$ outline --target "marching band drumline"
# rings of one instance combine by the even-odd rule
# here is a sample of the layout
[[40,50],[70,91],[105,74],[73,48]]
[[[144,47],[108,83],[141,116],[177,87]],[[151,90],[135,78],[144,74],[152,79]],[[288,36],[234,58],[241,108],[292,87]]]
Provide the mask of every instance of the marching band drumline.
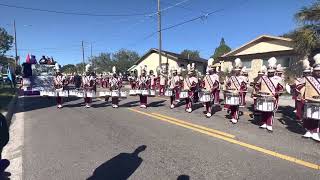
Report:
[[[147,100],[148,96],[155,96],[157,88],[160,96],[166,96],[170,98],[170,108],[174,109],[181,99],[185,101],[185,111],[191,113],[193,109],[193,103],[200,101],[205,108],[205,116],[209,119],[212,115],[212,106],[220,103],[220,90],[223,89],[224,101],[224,106],[231,117],[230,120],[235,125],[239,120],[239,108],[246,105],[246,99],[245,99],[249,84],[253,90],[252,94],[254,110],[256,115],[260,114],[261,122],[260,128],[265,129],[269,132],[273,131],[274,116],[278,109],[279,105],[279,97],[289,85],[285,86],[282,75],[284,70],[280,65],[276,65],[277,60],[273,57],[268,60],[268,67],[262,66],[253,82],[249,83],[248,76],[246,69],[239,58],[235,59],[235,64],[228,69],[230,73],[224,82],[220,82],[220,78],[217,70],[213,63],[213,59],[208,59],[207,73],[203,78],[199,78],[195,68],[195,64],[188,64],[186,77],[182,77],[182,69],[173,67],[167,72],[166,68],[161,69],[157,78],[151,70],[147,76],[147,66],[141,67],[139,77],[136,72],[128,77],[131,88],[129,91],[130,96],[139,96],[141,108],[147,108]],[[297,120],[302,121],[306,132],[303,137],[320,141],[319,135],[320,113],[320,53],[313,57],[315,61],[314,68],[310,67],[309,61],[307,59],[303,61],[303,76],[297,79],[291,87],[295,104]],[[57,73],[54,79],[54,83],[55,93],[43,92],[40,95],[56,96],[58,108],[62,108],[62,98],[68,96],[74,96],[83,97],[87,108],[91,107],[92,98],[97,96],[100,97],[112,97],[112,108],[118,108],[119,102],[119,98],[127,98],[127,92],[121,90],[122,86],[122,78],[117,76],[115,66],[112,70],[112,76],[101,75],[99,80],[102,88],[109,88],[110,92],[106,91],[96,92],[96,83],[98,81],[90,70],[90,65],[86,65],[86,74],[82,79],[82,90],[71,90],[67,91],[65,87],[70,83],[65,76],[61,74],[57,66]]]

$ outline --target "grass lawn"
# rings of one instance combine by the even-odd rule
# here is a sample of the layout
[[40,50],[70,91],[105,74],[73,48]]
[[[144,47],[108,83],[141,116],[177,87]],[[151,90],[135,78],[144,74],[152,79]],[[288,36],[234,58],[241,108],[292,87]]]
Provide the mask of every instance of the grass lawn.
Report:
[[7,106],[14,95],[16,91],[16,89],[11,89],[10,86],[6,85],[3,85],[3,87],[0,83],[0,112],[2,112],[6,110]]

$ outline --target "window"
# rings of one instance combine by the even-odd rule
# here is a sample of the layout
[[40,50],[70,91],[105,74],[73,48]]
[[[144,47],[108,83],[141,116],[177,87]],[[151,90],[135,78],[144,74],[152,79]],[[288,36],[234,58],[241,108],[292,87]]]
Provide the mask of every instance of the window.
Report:
[[246,67],[247,69],[251,69],[251,64],[252,64],[251,60],[244,60],[242,61],[243,67]]
[[[289,67],[290,65],[291,60],[292,58],[288,56],[283,56],[281,57],[276,57],[277,61],[277,64],[281,64],[282,67]],[[263,59],[263,66],[264,64],[267,68],[268,66],[268,59]]]

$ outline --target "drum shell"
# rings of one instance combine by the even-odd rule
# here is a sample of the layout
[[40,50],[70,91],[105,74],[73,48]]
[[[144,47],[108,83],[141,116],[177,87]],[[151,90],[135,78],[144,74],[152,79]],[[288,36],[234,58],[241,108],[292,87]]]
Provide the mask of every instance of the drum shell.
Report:
[[136,94],[139,95],[140,95],[142,90],[135,90]]
[[320,120],[320,103],[307,102],[306,104],[305,102],[304,111],[304,117],[308,119]]
[[111,93],[111,97],[119,97],[120,95],[120,94],[119,90],[113,90]]
[[236,106],[240,104],[240,96],[238,94],[226,93],[225,98],[225,104],[227,105],[231,105]]
[[141,95],[146,96],[150,95],[149,94],[149,90],[141,90]]
[[184,99],[189,97],[188,91],[181,91],[179,95],[180,99]]
[[93,91],[87,91],[86,93],[86,97],[92,98],[96,97],[96,93]]
[[275,108],[275,103],[273,97],[264,97],[258,96],[256,100],[255,108],[257,111],[268,112],[273,112]]
[[165,92],[165,96],[169,97],[173,96],[173,91],[171,89],[167,89]]
[[150,90],[150,92],[149,96],[155,96],[156,92],[155,90]]
[[131,96],[135,96],[136,94],[136,90],[129,90],[129,95]]
[[121,99],[122,98],[126,98],[127,96],[127,92],[125,91],[121,91],[120,94]]
[[59,91],[57,92],[57,96],[62,97],[68,97],[69,96],[69,92],[65,90],[63,91]]
[[202,102],[211,102],[212,100],[212,96],[210,92],[203,92],[203,91],[199,93],[199,101]]

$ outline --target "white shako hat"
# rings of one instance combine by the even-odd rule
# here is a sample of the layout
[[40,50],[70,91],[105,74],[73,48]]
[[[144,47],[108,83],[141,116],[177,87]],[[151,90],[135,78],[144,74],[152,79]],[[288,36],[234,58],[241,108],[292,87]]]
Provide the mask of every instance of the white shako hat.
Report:
[[248,74],[247,69],[247,67],[245,65],[241,70],[242,74],[245,74],[243,75]]
[[278,60],[274,57],[271,57],[268,61],[268,72],[275,72],[277,67],[276,65],[277,61]]
[[211,57],[208,61],[207,70],[210,71],[208,70],[213,70],[213,64],[214,66],[213,62],[214,64],[214,59],[212,58]]
[[116,67],[114,65],[112,68],[112,74],[116,74]]
[[90,63],[89,65],[88,63],[85,67],[85,72],[89,72],[91,67]]
[[310,62],[309,61],[307,57],[306,60],[305,58],[302,62],[303,70],[304,73],[308,73],[311,72]]
[[60,72],[60,67],[58,63],[55,63],[55,68],[54,68],[56,72]]
[[147,66],[146,65],[144,66],[140,66],[141,75],[142,74],[146,74],[147,72]]
[[264,64],[258,72],[258,74],[262,75],[263,73],[264,75],[267,70],[266,66]]
[[284,70],[281,64],[278,64],[276,70],[276,72],[280,72],[280,73],[284,72]]
[[190,64],[192,65],[188,64],[187,66],[188,74],[193,74],[195,71],[195,63]]
[[320,69],[320,53],[316,54],[313,58],[315,62],[315,64],[313,68],[313,71],[319,71]]
[[235,70],[241,70],[242,68],[242,62],[240,58],[236,58],[235,61],[234,71]]

